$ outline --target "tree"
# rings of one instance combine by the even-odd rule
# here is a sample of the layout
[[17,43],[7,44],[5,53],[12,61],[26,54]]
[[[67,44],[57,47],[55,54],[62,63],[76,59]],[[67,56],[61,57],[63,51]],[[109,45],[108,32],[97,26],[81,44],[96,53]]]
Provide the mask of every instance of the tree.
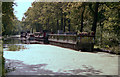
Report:
[[13,10],[13,7],[15,3],[11,2],[3,2],[2,5],[2,23],[3,27],[2,25],[3,29],[2,35],[10,35],[12,30],[14,29],[13,21],[15,17],[14,13],[13,12],[14,8]]
[[97,1],[94,6],[95,6],[95,10],[93,12],[94,17],[92,29],[93,32],[96,33],[97,22],[98,18],[98,11],[99,3]]

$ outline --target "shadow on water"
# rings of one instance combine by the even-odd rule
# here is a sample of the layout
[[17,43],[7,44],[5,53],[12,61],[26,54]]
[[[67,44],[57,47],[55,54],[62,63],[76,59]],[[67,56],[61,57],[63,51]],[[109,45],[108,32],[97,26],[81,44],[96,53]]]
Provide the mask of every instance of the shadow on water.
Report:
[[48,64],[43,64],[29,65],[24,63],[23,61],[15,60],[6,59],[6,64],[4,65],[8,67],[7,70],[8,68],[7,75],[84,75],[82,74],[87,75],[98,75],[103,72],[99,71],[101,70],[97,70],[95,69],[91,66],[89,66],[83,65],[82,69],[67,70],[66,69],[66,73],[65,71],[61,72],[53,72],[52,70],[44,69]]
[[79,75],[83,73],[86,75],[100,75],[98,74],[103,73],[99,70],[94,69],[92,66],[88,66],[84,65],[83,66],[84,69],[81,69],[69,70],[70,71],[74,74],[76,75],[80,74]]
[[[2,40],[2,42],[3,48],[7,48],[12,45],[19,44],[23,44],[21,40],[18,38],[6,38]],[[6,61],[4,57],[0,60],[2,60],[2,62],[0,61],[2,65],[2,76],[4,76],[8,73],[15,70],[15,67],[11,67],[11,63],[10,62],[7,66],[6,63]]]
[[6,59],[6,66],[10,68],[8,69],[11,70],[7,72],[7,75],[70,75],[70,73],[64,73],[58,72],[54,72],[50,70],[45,69],[43,68],[49,64],[43,64],[31,65],[25,64],[21,61],[17,60],[12,60]]

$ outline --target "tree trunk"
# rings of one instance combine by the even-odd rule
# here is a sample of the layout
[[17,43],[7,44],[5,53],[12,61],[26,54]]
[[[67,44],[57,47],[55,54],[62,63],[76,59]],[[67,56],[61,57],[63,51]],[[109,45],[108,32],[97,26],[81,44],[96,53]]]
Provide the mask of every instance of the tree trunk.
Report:
[[64,18],[64,32],[65,32],[66,20],[66,18]]
[[[68,20],[68,31],[70,32],[71,27],[70,20],[69,18]],[[70,11],[69,14],[70,16]]]
[[68,19],[68,31],[70,32],[71,25],[70,24],[70,19]]
[[50,29],[49,24],[49,19],[48,17],[47,26],[47,30],[49,30]]
[[57,18],[57,30],[59,30],[59,20]]
[[63,14],[61,12],[61,30],[63,30]]
[[101,37],[100,35],[101,39],[100,37],[101,47],[102,45],[102,36],[103,30],[103,26],[100,21],[101,33]]
[[32,34],[33,32],[33,27],[32,29]]
[[98,14],[98,10],[99,4],[100,3],[96,2],[95,7],[94,18],[93,23],[92,30],[94,33],[95,35],[96,31],[97,24]]
[[81,27],[80,32],[83,32],[83,20],[84,22],[83,18],[85,7],[84,5],[83,10],[81,16]]
[[36,24],[35,22],[36,26],[35,24],[36,28],[36,32],[40,31],[39,30],[37,22]]

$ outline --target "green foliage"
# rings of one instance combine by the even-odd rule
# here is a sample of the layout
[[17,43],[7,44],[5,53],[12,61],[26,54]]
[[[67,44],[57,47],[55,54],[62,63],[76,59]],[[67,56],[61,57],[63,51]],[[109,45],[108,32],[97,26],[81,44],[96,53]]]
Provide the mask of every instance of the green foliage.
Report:
[[23,46],[15,45],[11,45],[8,47],[8,51],[19,51],[21,49],[25,49],[25,47]]
[[111,47],[111,49],[114,53],[119,54],[120,54],[120,47],[118,46],[115,46]]
[[2,2],[2,28],[1,26],[2,30],[2,35],[7,35],[16,34],[20,33],[20,32],[22,29],[20,25],[21,24],[20,21],[19,22],[13,12],[14,10],[13,6],[15,6],[15,3],[13,2]]
[[14,18],[13,9],[13,2],[3,2],[2,5],[2,19],[3,29],[4,29],[2,34],[4,35],[7,34],[7,35],[10,34],[11,31],[13,27],[12,23],[13,25],[13,16]]

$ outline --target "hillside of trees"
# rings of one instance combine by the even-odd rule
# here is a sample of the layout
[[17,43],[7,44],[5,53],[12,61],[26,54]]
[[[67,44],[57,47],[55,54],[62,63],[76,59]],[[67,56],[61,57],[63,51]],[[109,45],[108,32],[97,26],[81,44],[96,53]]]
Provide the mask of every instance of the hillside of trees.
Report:
[[33,32],[44,30],[47,30],[54,33],[57,33],[57,30],[62,30],[65,32],[75,32],[79,33],[82,32],[91,32],[91,31],[95,32],[96,36],[95,38],[96,38],[95,42],[96,46],[113,50],[117,50],[115,51],[118,52],[119,48],[118,46],[120,41],[119,42],[120,36],[120,3],[118,2],[112,3],[114,2],[109,3],[101,2],[97,3],[93,2],[72,2],[33,2],[31,7],[26,11],[22,20],[22,26],[26,32],[26,30],[30,30]]

